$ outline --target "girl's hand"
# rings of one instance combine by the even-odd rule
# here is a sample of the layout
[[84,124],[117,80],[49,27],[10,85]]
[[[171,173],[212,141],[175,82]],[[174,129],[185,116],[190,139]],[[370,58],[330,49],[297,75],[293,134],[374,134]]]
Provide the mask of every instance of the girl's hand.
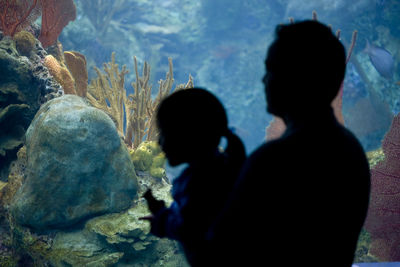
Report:
[[[143,196],[147,201],[150,211],[154,214],[161,210],[161,209],[165,208],[165,202],[161,200],[157,200],[153,195],[150,189],[146,191],[146,192]],[[145,218],[150,217],[148,216],[144,217],[142,218]]]

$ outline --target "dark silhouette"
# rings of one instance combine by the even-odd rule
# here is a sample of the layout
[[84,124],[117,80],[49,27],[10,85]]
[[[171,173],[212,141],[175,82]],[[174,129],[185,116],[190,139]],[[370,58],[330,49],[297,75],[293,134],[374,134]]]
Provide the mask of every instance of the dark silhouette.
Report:
[[[145,218],[151,221],[151,232],[160,237],[166,237],[180,241],[189,263],[193,266],[204,266],[205,260],[204,256],[206,235],[210,226],[215,220],[232,190],[245,157],[244,147],[240,139],[228,129],[227,117],[224,108],[217,98],[204,89],[195,88],[175,92],[162,101],[157,113],[157,121],[160,132],[159,142],[170,164],[174,166],[184,163],[188,163],[188,167],[173,181],[172,194],[174,201],[169,208],[165,207],[165,203],[154,198],[150,191],[144,193],[153,216]],[[224,152],[217,148],[223,135],[227,140],[227,146]]]
[[210,241],[214,249],[214,265],[229,266],[299,266],[299,262],[305,266],[352,266],[357,240],[366,216],[369,201],[370,177],[368,162],[360,144],[354,135],[337,122],[330,104],[338,92],[345,73],[345,49],[329,28],[316,21],[304,21],[297,23],[278,26],[275,40],[269,48],[265,64],[267,72],[263,80],[269,112],[282,118],[287,126],[285,133],[279,138],[261,145],[246,161],[239,179],[229,203],[209,234]]

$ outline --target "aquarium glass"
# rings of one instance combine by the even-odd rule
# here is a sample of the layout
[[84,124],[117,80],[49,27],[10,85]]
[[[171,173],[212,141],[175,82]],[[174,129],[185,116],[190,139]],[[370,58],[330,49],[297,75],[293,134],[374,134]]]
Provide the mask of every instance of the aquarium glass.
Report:
[[[361,232],[353,266],[400,266],[400,84],[400,0],[394,0],[135,0],[0,0],[0,266],[123,266],[188,266],[178,242],[166,239],[159,239],[149,234],[149,223],[139,219],[150,214],[142,194],[151,187],[157,198],[171,204],[171,183],[184,167],[170,167],[157,143],[158,134],[154,119],[157,106],[162,98],[174,91],[194,87],[205,88],[215,94],[225,106],[231,130],[242,139],[248,155],[264,142],[278,137],[283,130],[276,132],[267,127],[277,118],[267,113],[262,78],[265,72],[264,61],[267,49],[273,40],[276,26],[282,23],[312,19],[328,24],[350,53],[343,87],[340,110],[346,127],[352,131],[360,141],[370,162],[372,181],[370,209],[365,226]],[[221,150],[227,145],[222,140]]]

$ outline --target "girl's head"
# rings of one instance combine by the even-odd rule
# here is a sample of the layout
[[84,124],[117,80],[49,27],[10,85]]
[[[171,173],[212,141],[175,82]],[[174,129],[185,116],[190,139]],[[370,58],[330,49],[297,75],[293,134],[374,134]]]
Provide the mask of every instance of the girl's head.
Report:
[[160,137],[159,142],[169,161],[170,165],[175,166],[184,163],[189,163],[203,159],[215,153],[221,138],[228,132],[228,127],[227,118],[224,107],[214,95],[204,89],[198,88],[176,91],[164,99],[159,106],[157,113],[157,123],[160,133]]

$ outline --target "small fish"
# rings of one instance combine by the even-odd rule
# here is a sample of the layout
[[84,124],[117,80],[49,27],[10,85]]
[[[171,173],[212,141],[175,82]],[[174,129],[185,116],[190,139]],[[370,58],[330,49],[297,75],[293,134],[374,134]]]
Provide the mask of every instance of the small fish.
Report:
[[379,47],[369,43],[367,39],[366,46],[366,47],[364,51],[368,54],[372,64],[379,73],[381,75],[385,78],[390,80],[393,76],[394,72],[394,59],[390,52],[385,49],[381,47]]

